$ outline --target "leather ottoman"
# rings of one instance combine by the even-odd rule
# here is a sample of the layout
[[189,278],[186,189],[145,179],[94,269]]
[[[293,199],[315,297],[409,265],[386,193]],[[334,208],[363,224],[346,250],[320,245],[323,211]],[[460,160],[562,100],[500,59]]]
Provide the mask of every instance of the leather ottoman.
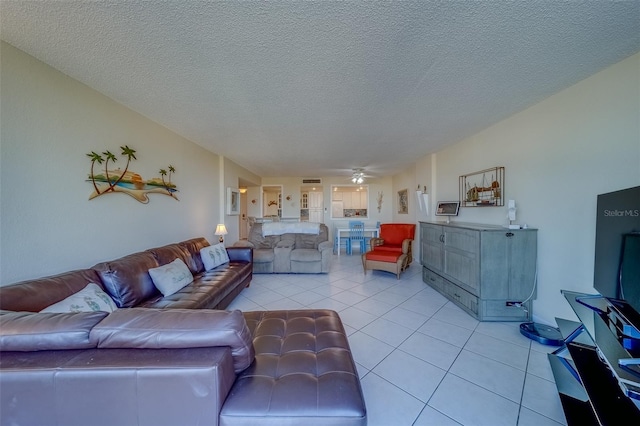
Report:
[[366,425],[366,407],[358,375],[341,320],[336,312],[328,310],[244,312],[244,316],[253,337],[255,359],[252,365],[239,374],[223,406],[220,417],[220,425],[279,425]]

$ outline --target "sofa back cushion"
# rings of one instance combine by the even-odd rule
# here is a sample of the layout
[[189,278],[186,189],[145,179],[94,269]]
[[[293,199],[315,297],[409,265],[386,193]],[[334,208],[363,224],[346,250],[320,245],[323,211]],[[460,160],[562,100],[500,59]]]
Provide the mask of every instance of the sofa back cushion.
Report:
[[281,236],[277,235],[263,236],[262,231],[262,223],[254,223],[251,229],[248,237],[248,241],[253,244],[254,248],[259,249],[269,249],[274,248],[281,239]]
[[104,312],[52,313],[13,312],[3,311],[0,314],[0,351],[31,351],[54,350],[83,349],[95,347],[95,343],[90,337],[90,330],[109,314]]
[[391,224],[380,224],[380,238],[384,239],[384,244],[397,245],[401,245],[405,239],[409,239],[413,240],[415,236],[415,232],[416,224],[389,223]]
[[179,245],[185,248],[189,254],[193,265],[187,264],[191,268],[193,275],[203,272],[205,268],[200,256],[200,250],[205,247],[210,246],[210,243],[203,237],[199,237],[184,241],[179,243]]
[[148,349],[227,346],[231,348],[235,372],[242,371],[252,363],[255,355],[251,335],[242,313],[238,311],[174,309],[156,309],[134,308],[135,309],[118,310],[107,317],[91,331],[91,338],[96,340],[98,348],[141,348]]
[[11,285],[0,287],[0,309],[15,311],[22,311],[37,312],[78,292],[84,288],[90,283],[95,283],[102,287],[101,279],[95,270],[88,269],[65,272],[57,275],[24,281]]
[[156,296],[160,293],[155,286],[148,272],[149,269],[160,266],[152,253],[148,251],[133,254],[111,261],[101,263],[93,267],[98,273],[105,289],[111,296],[115,303],[121,308],[125,307],[128,308],[133,307],[152,297]]
[[283,240],[285,237],[290,238],[295,240],[295,249],[317,249],[320,243],[324,241],[328,241],[328,227],[324,224],[320,224],[319,230],[319,234],[306,234],[302,233],[288,234],[282,235]]
[[185,246],[178,244],[170,244],[165,246],[145,250],[153,254],[159,266],[162,266],[168,264],[178,259],[182,260],[189,268],[192,274],[197,273],[197,265],[193,260],[191,255]]

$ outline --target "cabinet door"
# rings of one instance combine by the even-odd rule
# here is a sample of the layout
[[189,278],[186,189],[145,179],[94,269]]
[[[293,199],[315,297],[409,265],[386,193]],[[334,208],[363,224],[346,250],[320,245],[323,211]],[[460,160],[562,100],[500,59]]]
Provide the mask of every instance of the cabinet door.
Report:
[[444,226],[443,228],[444,232],[444,239],[443,272],[447,278],[453,279],[458,283],[464,286],[475,295],[479,295],[480,291],[479,262],[479,231]]
[[484,299],[499,299],[504,300],[508,299],[509,291],[509,268],[508,264],[509,252],[508,244],[509,240],[507,236],[508,230],[503,232],[484,232],[482,236],[481,253],[481,275],[483,284],[482,295]]
[[350,192],[344,192],[342,193],[343,207],[345,209],[353,209],[352,197],[352,193]]
[[443,242],[442,244],[443,235],[441,226],[426,224],[421,224],[421,263],[425,266],[437,271],[442,271],[442,252]]
[[509,242],[509,289],[508,298],[512,300],[523,300],[530,296],[534,284],[537,259],[537,232],[534,230],[522,230],[514,233]]
[[353,192],[351,193],[352,207],[354,209],[360,209],[360,193],[358,192]]
[[481,252],[482,283],[483,281],[482,297],[488,299],[499,299],[519,301],[525,300],[530,294],[534,284],[537,246],[537,236],[535,231],[519,231],[507,230],[505,231],[487,232],[483,233]]

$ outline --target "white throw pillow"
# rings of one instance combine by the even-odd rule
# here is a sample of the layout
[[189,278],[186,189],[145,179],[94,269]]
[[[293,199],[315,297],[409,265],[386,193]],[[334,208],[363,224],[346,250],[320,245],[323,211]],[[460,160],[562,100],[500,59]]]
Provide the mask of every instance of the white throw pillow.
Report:
[[165,297],[175,293],[193,281],[193,276],[185,263],[181,259],[177,258],[173,262],[156,268],[149,269],[149,273],[154,284]]
[[223,243],[219,243],[211,246],[206,247],[200,250],[201,258],[205,267],[207,271],[230,261],[227,251]]
[[118,308],[114,301],[95,283],[89,283],[85,288],[61,301],[47,307],[39,312],[48,313],[88,312],[96,311],[113,312]]

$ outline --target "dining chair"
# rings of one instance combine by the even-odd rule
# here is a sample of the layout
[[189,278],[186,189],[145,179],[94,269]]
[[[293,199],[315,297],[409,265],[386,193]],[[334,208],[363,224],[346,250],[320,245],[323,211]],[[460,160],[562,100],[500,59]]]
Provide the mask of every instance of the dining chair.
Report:
[[345,247],[345,252],[346,250],[347,242],[347,238],[340,238],[340,243],[338,246],[338,233],[339,231],[337,226],[335,226],[333,231],[334,239],[334,245],[333,250],[334,254],[339,254],[340,251],[342,247]]
[[346,250],[347,254],[352,255],[353,244],[360,244],[360,253],[365,253],[366,250],[364,232],[364,222],[360,221],[349,221],[349,235],[346,241]]

